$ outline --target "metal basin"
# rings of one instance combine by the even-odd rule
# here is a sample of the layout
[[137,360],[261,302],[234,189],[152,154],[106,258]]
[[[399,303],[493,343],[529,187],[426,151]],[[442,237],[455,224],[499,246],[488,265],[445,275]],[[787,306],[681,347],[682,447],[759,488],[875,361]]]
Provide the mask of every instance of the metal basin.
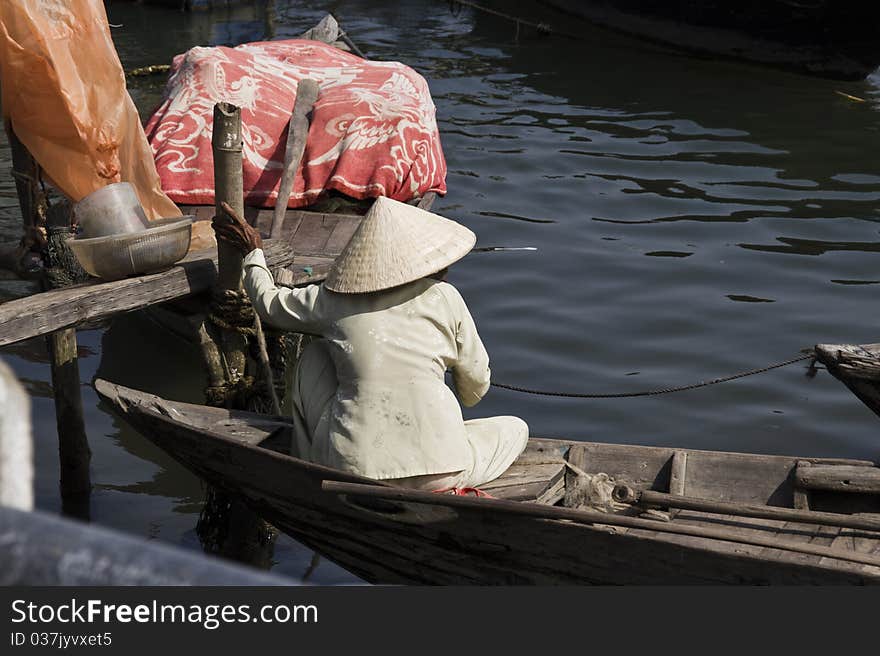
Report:
[[167,218],[149,222],[150,227],[135,233],[113,235],[88,239],[76,238],[67,241],[81,265],[89,274],[110,281],[130,276],[155,272],[168,268],[185,256],[190,245],[193,216]]

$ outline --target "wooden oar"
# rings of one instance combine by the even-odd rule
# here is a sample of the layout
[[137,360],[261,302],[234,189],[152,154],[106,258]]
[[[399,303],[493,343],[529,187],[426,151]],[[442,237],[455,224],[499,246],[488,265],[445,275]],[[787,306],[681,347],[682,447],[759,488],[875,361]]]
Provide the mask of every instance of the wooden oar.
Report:
[[875,517],[857,516],[835,513],[761,505],[743,504],[690,497],[647,490],[637,490],[625,485],[616,485],[612,494],[615,501],[623,503],[672,508],[738,516],[788,521],[872,531],[880,531],[880,515]]
[[591,510],[568,508],[531,503],[448,495],[387,486],[370,485],[324,480],[321,488],[328,492],[422,504],[475,509],[511,515],[527,516],[539,519],[566,520],[581,523],[623,527],[745,544],[842,560],[876,567],[880,567],[880,556],[846,551],[808,543],[801,543],[756,535],[746,535],[730,530],[665,522]]
[[308,136],[310,121],[309,115],[313,108],[319,94],[319,84],[313,79],[304,79],[298,82],[296,97],[288,128],[288,139],[285,153],[284,166],[276,201],[270,233],[271,238],[276,239],[281,237],[286,212],[289,198],[292,191],[296,172],[299,167],[304,151]]

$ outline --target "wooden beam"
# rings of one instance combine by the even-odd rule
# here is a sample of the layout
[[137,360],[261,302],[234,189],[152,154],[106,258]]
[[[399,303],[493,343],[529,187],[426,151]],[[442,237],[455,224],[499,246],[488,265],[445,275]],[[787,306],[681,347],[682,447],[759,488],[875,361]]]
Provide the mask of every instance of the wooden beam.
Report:
[[669,488],[670,494],[677,495],[685,495],[685,490],[687,461],[688,455],[686,451],[676,450],[671,461],[670,482]]
[[[49,291],[0,304],[0,347],[85,323],[105,319],[119,313],[131,311],[209,290],[217,278],[217,262],[216,253],[201,252],[192,254],[173,267],[163,272],[108,282],[96,282]],[[307,265],[311,258],[300,258],[306,263],[301,266],[286,243],[268,241],[263,245],[269,267],[293,266],[296,271]]]
[[[809,491],[801,487],[796,482],[793,491],[793,508],[800,510],[810,510],[810,495]],[[812,465],[812,463],[805,461],[799,461],[796,467],[808,467]]]
[[804,489],[870,494],[880,494],[880,468],[874,467],[862,467],[831,465],[813,465],[808,467],[797,466],[795,476],[796,484]]

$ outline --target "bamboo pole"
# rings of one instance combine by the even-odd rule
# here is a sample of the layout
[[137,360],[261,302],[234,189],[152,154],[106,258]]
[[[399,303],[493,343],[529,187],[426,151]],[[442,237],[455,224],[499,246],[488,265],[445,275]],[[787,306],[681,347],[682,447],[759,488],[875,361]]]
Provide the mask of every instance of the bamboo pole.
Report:
[[[212,143],[214,167],[215,211],[216,215],[223,216],[222,203],[227,202],[240,217],[244,215],[242,157],[241,109],[229,103],[221,102],[214,105]],[[238,252],[224,243],[218,243],[218,288],[225,290],[239,290],[241,285],[240,276],[243,256]]]
[[[247,507],[241,499],[215,487],[208,487],[205,505],[197,526],[197,532],[206,551],[264,568],[271,566],[277,532]],[[240,109],[228,103],[217,103],[214,108],[214,125],[212,137],[216,213],[218,217],[224,216],[221,206],[226,201],[240,216],[244,216],[241,120]],[[208,384],[215,390],[225,390],[224,394],[209,395],[209,402],[229,407],[239,402],[234,391],[249,367],[247,338],[242,332],[229,328],[220,329],[207,322],[198,330],[208,373]],[[218,272],[215,299],[241,294],[242,254],[218,239]]]
[[623,503],[672,508],[747,517],[769,519],[872,531],[880,531],[880,515],[872,517],[866,515],[858,516],[836,513],[752,504],[744,504],[689,497],[683,495],[663,493],[650,490],[635,490],[625,485],[616,485],[613,492],[613,500]]

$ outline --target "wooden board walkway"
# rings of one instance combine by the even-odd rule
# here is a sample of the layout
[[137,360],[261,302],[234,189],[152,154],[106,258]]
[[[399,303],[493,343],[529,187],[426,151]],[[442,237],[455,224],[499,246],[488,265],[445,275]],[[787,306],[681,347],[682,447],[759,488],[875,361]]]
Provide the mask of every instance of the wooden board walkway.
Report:
[[[108,318],[112,315],[135,310],[209,290],[217,277],[217,261],[216,252],[209,254],[203,252],[190,255],[172,268],[162,272],[110,282],[97,281],[49,291],[0,304],[0,347],[89,322]],[[332,259],[312,256],[294,257],[290,247],[282,243],[270,244],[266,248],[267,260],[271,267],[288,267],[293,273],[293,279],[304,282],[313,277],[316,268],[325,268]],[[306,267],[312,267],[312,276],[308,275],[302,270]]]

